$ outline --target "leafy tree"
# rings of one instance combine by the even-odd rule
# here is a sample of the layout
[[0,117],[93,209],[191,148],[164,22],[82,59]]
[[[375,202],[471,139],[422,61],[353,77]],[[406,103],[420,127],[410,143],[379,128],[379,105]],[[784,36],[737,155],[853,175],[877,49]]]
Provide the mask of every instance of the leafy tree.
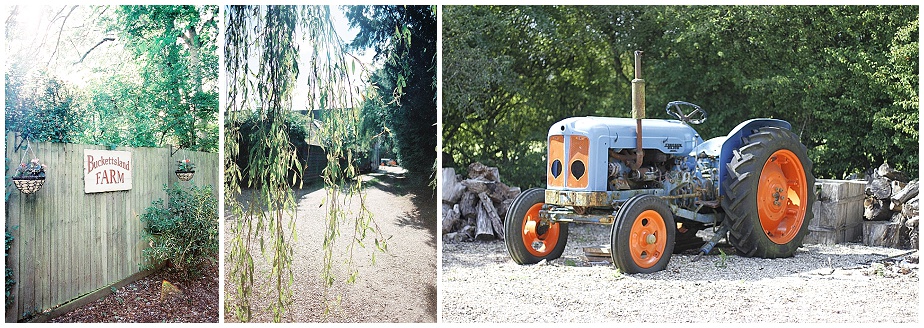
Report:
[[69,5],[60,7],[41,7],[40,28],[30,31],[29,17],[15,6],[6,21],[8,48],[6,82],[8,131],[17,131],[34,140],[132,146],[163,146],[169,143],[196,150],[215,151],[218,145],[217,112],[217,6],[87,6]]
[[201,135],[199,131],[217,131],[216,121],[218,109],[217,84],[217,5],[198,8],[194,6],[120,6],[119,19],[115,26],[127,41],[126,45],[145,65],[141,66],[142,87],[145,92],[141,94],[143,101],[151,105],[163,119],[159,131],[162,142],[168,135],[174,138],[180,147],[203,150],[217,148],[217,132]]
[[414,173],[432,173],[436,157],[436,16],[433,6],[349,6],[346,14],[351,26],[360,29],[351,44],[352,49],[375,48],[376,58],[385,64],[369,78],[377,90],[390,90],[391,92],[381,92],[381,98],[369,98],[363,106],[369,111],[362,111],[368,125],[375,124],[377,129],[367,126],[370,131],[389,131],[394,134],[393,139],[398,159],[403,167]]
[[[789,120],[808,148],[818,177],[839,178],[887,162],[916,176],[917,172],[918,105],[918,17],[914,6],[571,6],[509,7],[446,7],[443,29],[443,90],[444,150],[460,165],[475,161],[504,167],[505,179],[520,186],[540,186],[544,180],[545,138],[549,125],[565,117],[585,115],[628,117],[633,50],[644,50],[643,75],[647,83],[648,118],[668,118],[660,108],[673,99],[696,102],[709,112],[709,121],[695,128],[706,138],[724,135],[740,122],[757,116]],[[863,131],[861,138],[846,138]]]
[[63,82],[53,77],[43,76],[26,85],[22,81],[14,79],[9,72],[6,77],[6,89],[8,97],[5,106],[6,130],[19,132],[26,139],[33,141],[62,142],[72,142],[80,138],[80,129],[83,125],[83,114],[77,103],[77,96],[74,90]]

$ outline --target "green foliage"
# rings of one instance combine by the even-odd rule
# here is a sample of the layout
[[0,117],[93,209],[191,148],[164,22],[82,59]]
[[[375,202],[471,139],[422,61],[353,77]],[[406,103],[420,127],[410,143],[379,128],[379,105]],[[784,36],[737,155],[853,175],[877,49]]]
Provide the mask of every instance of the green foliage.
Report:
[[[436,15],[434,6],[396,6],[349,6],[346,14],[351,26],[360,30],[350,46],[355,50],[371,46],[375,49],[377,59],[383,61],[383,66],[369,77],[369,81],[379,93],[380,97],[367,97],[363,104],[362,119],[365,136],[375,136],[381,133],[388,133],[387,145],[393,145],[393,150],[401,165],[411,173],[431,173],[436,159],[436,27]],[[380,92],[388,89],[392,92]]]
[[720,247],[718,250],[720,254],[719,255],[719,259],[713,264],[718,268],[723,268],[723,269],[727,267],[727,260],[728,256]]
[[[5,226],[5,299],[5,307],[8,308],[13,304],[14,300],[13,289],[16,283],[13,270],[10,265],[9,260],[9,252],[15,237],[10,233],[11,229],[7,226]],[[13,228],[15,231],[16,227]]]
[[178,160],[177,163],[177,170],[175,171],[186,172],[193,172],[195,168],[195,164],[191,161],[188,159],[184,159],[182,160]]
[[443,23],[443,149],[459,166],[476,161],[503,167],[506,182],[523,187],[541,186],[545,172],[545,140],[550,124],[567,117],[584,115],[629,117],[633,50],[644,50],[643,66],[649,118],[669,118],[661,109],[670,100],[686,100],[700,105],[709,112],[709,121],[695,128],[706,138],[726,135],[739,122],[759,116],[788,120],[809,149],[817,177],[839,178],[886,162],[917,176],[918,104],[918,27],[917,6],[616,6],[445,7]]
[[[118,20],[113,27],[127,39],[126,47],[145,64],[140,66],[141,86],[142,92],[138,93],[142,102],[151,108],[161,120],[157,130],[162,141],[168,137],[180,147],[205,151],[217,149],[218,88],[217,83],[217,6],[119,6]],[[199,131],[217,131],[203,134]]]
[[201,187],[193,186],[186,190],[177,184],[170,188],[164,188],[169,198],[167,206],[162,199],[156,200],[139,218],[145,225],[141,237],[151,246],[143,250],[143,255],[146,261],[145,269],[151,268],[168,260],[172,266],[188,275],[206,262],[216,262],[219,245],[218,232],[218,202],[210,186]]
[[[259,175],[255,179],[250,177],[249,161],[252,156],[252,150],[256,150],[258,139],[263,138],[260,134],[271,129],[270,122],[262,119],[259,112],[255,112],[241,114],[239,119],[233,122],[226,122],[226,128],[230,128],[228,124],[233,124],[234,131],[239,131],[241,137],[238,144],[239,154],[235,160],[236,164],[242,169],[243,179],[247,186],[259,186]],[[312,132],[313,121],[311,118],[288,111],[279,113],[282,127],[295,154],[296,159],[301,163],[306,163],[308,159],[309,141],[317,135],[317,131]],[[299,187],[303,185],[303,171],[292,167],[288,171],[287,181],[291,181],[290,186]],[[253,172],[261,172],[259,169]]]
[[[66,29],[64,25],[44,32],[58,35],[30,36],[12,41],[25,44],[27,49],[9,54],[10,68],[6,74],[6,132],[17,132],[30,141],[74,142],[115,146],[152,147],[173,144],[185,148],[203,151],[216,151],[218,146],[217,27],[217,6],[74,6],[70,13],[87,16],[82,28]],[[57,49],[46,49],[48,43],[28,43],[42,39],[68,40],[70,49],[81,49],[74,59],[63,55],[55,56]],[[21,18],[14,12],[7,20],[8,37],[25,34],[29,24],[17,25]],[[47,66],[36,65],[35,53],[52,53]],[[87,34],[93,34],[94,40],[86,40]],[[68,21],[66,17],[58,16],[54,19]],[[103,40],[99,42],[99,33],[105,33]]]
[[18,74],[22,72],[11,71],[6,74],[5,93],[6,91],[5,115],[7,132],[17,132],[27,139],[33,141],[62,142],[71,142],[79,140],[82,126],[84,125],[83,114],[78,105],[76,92],[62,81],[45,73],[41,73],[36,77],[28,79]]

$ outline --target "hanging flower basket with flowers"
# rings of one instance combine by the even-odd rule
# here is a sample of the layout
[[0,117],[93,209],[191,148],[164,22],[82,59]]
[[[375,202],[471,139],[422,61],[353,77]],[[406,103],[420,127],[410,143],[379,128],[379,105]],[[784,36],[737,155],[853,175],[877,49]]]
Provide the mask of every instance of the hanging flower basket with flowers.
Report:
[[29,162],[20,164],[12,178],[14,185],[24,194],[32,194],[39,190],[43,187],[45,180],[45,170],[48,166],[41,164],[39,158],[34,158]]
[[194,170],[195,166],[189,159],[178,160],[178,167],[175,173],[179,179],[183,181],[187,181],[191,180],[195,172]]

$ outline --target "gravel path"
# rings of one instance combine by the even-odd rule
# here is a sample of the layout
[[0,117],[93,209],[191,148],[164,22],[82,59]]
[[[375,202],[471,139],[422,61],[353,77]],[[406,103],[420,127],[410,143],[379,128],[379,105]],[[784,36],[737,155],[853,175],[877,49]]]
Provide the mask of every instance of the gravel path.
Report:
[[[723,262],[721,256],[711,255],[692,263],[693,255],[674,255],[667,269],[653,274],[623,275],[609,263],[591,263],[584,261],[582,247],[608,244],[610,226],[572,225],[567,248],[562,258],[534,265],[516,265],[508,256],[503,241],[442,244],[441,299],[441,322],[806,322],[919,322],[919,289],[917,252],[890,262],[879,259],[908,252],[904,250],[853,245],[822,246],[807,245],[799,249],[792,258],[780,259],[746,258],[730,255]],[[726,246],[725,252],[734,252]]]
[[[340,303],[328,315],[324,315],[323,290],[320,278],[322,259],[322,243],[326,223],[321,203],[325,196],[324,189],[297,192],[298,212],[296,227],[298,235],[293,264],[295,279],[293,290],[294,303],[284,318],[284,322],[436,322],[436,200],[430,197],[432,190],[425,186],[417,186],[404,180],[402,168],[384,167],[378,172],[363,176],[369,186],[366,190],[366,204],[385,237],[389,237],[387,254],[375,250],[372,235],[366,238],[366,247],[354,250],[353,259],[359,271],[358,280],[352,284],[342,283],[348,277],[344,270],[338,270],[338,280],[330,290],[332,299],[340,298]],[[255,312],[254,322],[272,322],[272,313],[265,310],[274,294],[258,292],[252,308]],[[346,260],[346,243],[352,236],[353,224],[343,223],[335,254]],[[259,277],[270,269],[262,259],[256,259]],[[268,283],[266,278],[256,277],[255,290]],[[350,205],[353,211],[358,211],[358,198],[354,198]],[[225,322],[238,322],[226,310]],[[341,260],[335,260],[334,267],[346,267]],[[230,221],[226,221],[226,236],[230,235]],[[232,286],[226,282],[225,290],[231,290]],[[370,262],[375,251],[375,264]]]

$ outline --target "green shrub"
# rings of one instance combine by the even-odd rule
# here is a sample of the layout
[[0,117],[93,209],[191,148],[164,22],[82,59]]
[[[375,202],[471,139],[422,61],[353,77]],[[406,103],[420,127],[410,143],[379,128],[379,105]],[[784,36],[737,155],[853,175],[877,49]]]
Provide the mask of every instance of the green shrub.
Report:
[[175,184],[173,188],[165,188],[169,199],[169,205],[165,207],[162,199],[154,201],[141,217],[145,227],[141,236],[150,246],[143,251],[145,262],[142,269],[148,269],[167,260],[172,267],[188,275],[204,263],[217,261],[218,245],[218,202],[209,186],[184,189]]
[[8,227],[5,232],[5,260],[7,260],[7,264],[5,270],[5,307],[10,307],[13,303],[14,299],[13,290],[13,286],[17,283],[14,277],[14,273],[8,262],[9,254],[14,238],[10,232]]

